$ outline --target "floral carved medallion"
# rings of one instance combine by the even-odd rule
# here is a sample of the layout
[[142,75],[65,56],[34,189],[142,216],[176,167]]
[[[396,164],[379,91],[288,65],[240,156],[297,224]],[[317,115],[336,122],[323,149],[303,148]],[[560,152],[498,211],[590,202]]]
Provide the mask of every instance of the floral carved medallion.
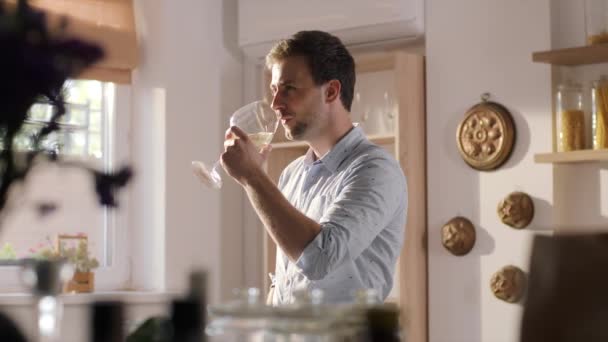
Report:
[[476,238],[476,233],[473,224],[467,219],[463,217],[455,217],[446,223],[442,228],[442,243],[445,248],[453,254],[459,256],[467,254],[474,246]]
[[487,96],[484,96],[482,102],[474,106],[468,110],[463,121],[459,125],[456,133],[458,149],[464,160],[468,165],[475,169],[484,171],[496,169],[506,161],[510,155],[515,141],[515,129],[512,117],[506,108],[499,104],[494,102],[487,101]]
[[534,205],[530,196],[522,192],[512,192],[498,204],[497,211],[499,217],[503,223],[517,229],[522,229],[529,225],[534,216]]
[[515,266],[510,265],[502,268],[493,275],[490,282],[490,287],[494,295],[499,299],[512,303],[519,301],[523,295],[525,290],[525,275],[522,270]]

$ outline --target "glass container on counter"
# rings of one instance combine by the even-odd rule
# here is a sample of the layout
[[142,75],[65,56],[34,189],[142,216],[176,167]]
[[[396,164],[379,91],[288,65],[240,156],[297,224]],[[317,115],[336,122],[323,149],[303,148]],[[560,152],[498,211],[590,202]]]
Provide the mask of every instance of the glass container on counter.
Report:
[[63,314],[63,302],[59,295],[61,291],[63,283],[70,278],[74,268],[63,259],[53,260],[26,259],[22,261],[21,277],[22,283],[29,288],[35,299],[36,303],[35,310],[37,317],[38,335],[37,337],[39,342],[58,342],[62,340],[61,335],[61,325]]
[[593,147],[595,149],[608,149],[608,78],[602,77],[598,80],[592,82],[591,97],[591,108]]
[[[385,314],[387,308],[390,315],[396,312],[393,308],[381,303],[377,294],[374,290],[359,290],[352,303],[334,304],[323,302],[323,291],[318,289],[295,291],[294,295],[295,299],[294,303],[277,306],[267,306],[261,303],[259,289],[247,289],[240,294],[235,301],[209,307],[209,311],[211,320],[206,330],[208,341],[261,341],[265,342],[282,341],[327,342],[355,342],[370,341],[369,337],[373,331],[369,329],[374,327],[369,323],[385,322]],[[384,316],[367,316],[378,312]],[[383,329],[387,325],[381,324],[379,330],[384,333]],[[391,334],[397,336],[398,330],[391,330]]]
[[556,124],[557,152],[564,152],[585,149],[585,114],[583,108],[583,93],[581,85],[571,82],[567,82],[558,85],[555,98],[555,108],[556,112],[555,119]]
[[273,312],[272,307],[267,306],[262,303],[260,290],[257,288],[248,288],[244,289],[239,289],[234,291],[235,296],[234,300],[217,305],[210,306],[208,309],[209,313],[209,323],[206,328],[207,340],[211,342],[218,341],[226,342],[267,341],[271,341],[268,336],[268,326],[273,317]]
[[608,41],[608,0],[585,0],[585,28],[587,45],[593,45],[607,43]]

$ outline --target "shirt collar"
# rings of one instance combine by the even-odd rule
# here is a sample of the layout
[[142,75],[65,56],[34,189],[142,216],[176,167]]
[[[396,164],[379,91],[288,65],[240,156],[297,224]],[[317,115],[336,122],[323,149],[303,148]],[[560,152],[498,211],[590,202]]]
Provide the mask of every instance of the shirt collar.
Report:
[[362,129],[356,123],[353,128],[344,136],[322,157],[314,162],[314,153],[311,147],[309,148],[304,159],[304,164],[308,167],[314,164],[321,164],[332,173],[336,171],[341,162],[347,157],[358,144],[358,142],[365,140],[365,135]]

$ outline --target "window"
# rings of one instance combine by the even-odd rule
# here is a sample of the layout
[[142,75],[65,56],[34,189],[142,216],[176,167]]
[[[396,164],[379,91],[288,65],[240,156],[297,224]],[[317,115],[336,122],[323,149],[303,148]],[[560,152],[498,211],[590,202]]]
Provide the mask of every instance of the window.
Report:
[[[23,186],[19,190],[17,204],[8,209],[0,224],[0,266],[14,265],[18,259],[35,256],[46,248],[53,248],[57,236],[61,234],[85,234],[88,238],[90,251],[101,263],[101,272],[118,267],[126,274],[125,266],[114,261],[122,259],[124,237],[115,234],[122,230],[115,227],[126,222],[125,210],[110,210],[99,206],[89,173],[73,167],[47,166],[33,168]],[[129,115],[129,87],[105,82],[86,80],[71,80],[66,83],[66,114],[60,119],[60,129],[47,137],[43,142],[44,146],[53,150],[68,160],[76,160],[107,171],[113,169],[117,161],[123,162],[128,159],[124,142],[127,138]],[[32,148],[29,137],[42,125],[50,120],[53,108],[45,103],[39,103],[31,107],[28,120],[16,142],[18,147],[24,151]],[[56,210],[49,215],[41,216],[37,206],[45,202],[57,203]],[[6,286],[0,279],[0,290]],[[0,272],[4,272],[7,267],[1,267]],[[125,203],[121,196],[121,208]],[[118,144],[123,149],[117,150]],[[119,276],[114,278],[127,278]]]
[[[106,153],[107,145],[103,143],[108,139],[103,134],[106,130],[105,124],[109,118],[109,112],[108,108],[111,104],[111,99],[105,98],[114,92],[114,85],[110,83],[104,83],[97,81],[68,81],[66,88],[68,92],[66,113],[60,122],[60,130],[47,138],[44,143],[45,147],[50,148],[61,154],[101,159]],[[31,148],[29,136],[50,120],[53,108],[45,103],[38,103],[31,107],[29,119],[17,141],[17,147],[26,150]]]

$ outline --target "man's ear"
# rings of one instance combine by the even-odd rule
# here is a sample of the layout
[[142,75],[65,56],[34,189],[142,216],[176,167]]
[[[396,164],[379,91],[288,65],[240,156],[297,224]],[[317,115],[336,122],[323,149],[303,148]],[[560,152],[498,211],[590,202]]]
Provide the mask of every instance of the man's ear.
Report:
[[327,82],[327,85],[325,91],[326,98],[326,102],[330,103],[337,99],[339,100],[341,88],[341,82],[335,79]]

